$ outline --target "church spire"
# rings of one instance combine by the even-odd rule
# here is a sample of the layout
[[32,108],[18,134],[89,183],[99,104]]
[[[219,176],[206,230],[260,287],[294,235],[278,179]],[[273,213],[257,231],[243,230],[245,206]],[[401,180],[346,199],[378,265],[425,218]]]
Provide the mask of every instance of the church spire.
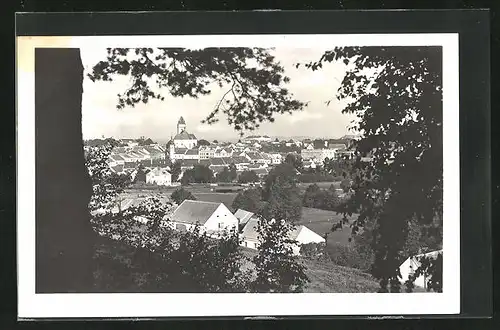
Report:
[[181,116],[177,124],[177,134],[180,134],[181,132],[186,130],[186,124],[184,118]]

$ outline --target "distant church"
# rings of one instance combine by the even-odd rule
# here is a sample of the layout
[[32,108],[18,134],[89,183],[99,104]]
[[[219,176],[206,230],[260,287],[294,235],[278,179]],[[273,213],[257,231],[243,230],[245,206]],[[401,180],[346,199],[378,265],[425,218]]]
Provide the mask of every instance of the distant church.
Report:
[[173,161],[177,159],[199,159],[198,141],[195,135],[187,132],[187,126],[183,117],[181,116],[177,124],[177,134],[171,139],[167,145],[169,149],[170,158]]

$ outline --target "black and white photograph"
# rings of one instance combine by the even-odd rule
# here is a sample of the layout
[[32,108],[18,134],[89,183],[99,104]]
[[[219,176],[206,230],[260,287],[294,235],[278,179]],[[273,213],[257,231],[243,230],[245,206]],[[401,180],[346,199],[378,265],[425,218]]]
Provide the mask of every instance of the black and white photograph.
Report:
[[[18,110],[18,120],[19,188],[26,206],[18,209],[19,279],[20,311],[31,317],[56,315],[55,305],[72,317],[93,316],[192,316],[376,314],[395,314],[459,313],[460,288],[458,114],[458,35],[451,34],[134,36],[17,37]],[[285,307],[294,303],[294,313]]]

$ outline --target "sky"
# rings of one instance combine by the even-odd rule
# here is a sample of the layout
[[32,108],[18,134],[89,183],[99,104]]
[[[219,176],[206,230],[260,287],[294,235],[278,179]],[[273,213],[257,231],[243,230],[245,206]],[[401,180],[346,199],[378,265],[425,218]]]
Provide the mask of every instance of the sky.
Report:
[[[165,101],[153,100],[149,102],[120,110],[116,110],[117,94],[124,91],[128,86],[129,78],[122,75],[112,82],[92,82],[86,75],[83,83],[82,118],[82,129],[84,139],[105,137],[126,138],[148,137],[158,141],[165,141],[175,134],[178,118],[183,115],[187,125],[187,131],[196,135],[198,139],[217,140],[234,140],[239,138],[238,133],[228,125],[225,117],[221,117],[217,124],[210,125],[200,123],[212,110],[226,90],[215,87],[210,95],[196,99],[171,97],[165,90]],[[326,49],[320,48],[293,48],[289,46],[281,46],[270,51],[282,65],[291,82],[286,86],[296,99],[309,103],[307,107],[302,111],[291,114],[275,115],[275,123],[263,123],[258,131],[245,132],[245,135],[262,134],[281,137],[301,136],[316,137],[340,137],[349,133],[348,127],[353,117],[341,113],[344,104],[334,97],[346,70],[344,63],[331,63],[324,65],[323,70],[313,71],[303,68],[296,68],[294,63],[305,63],[319,59]],[[82,61],[87,74],[97,62],[106,58],[106,49],[101,45],[90,44],[80,46]],[[330,105],[325,103],[331,99]]]

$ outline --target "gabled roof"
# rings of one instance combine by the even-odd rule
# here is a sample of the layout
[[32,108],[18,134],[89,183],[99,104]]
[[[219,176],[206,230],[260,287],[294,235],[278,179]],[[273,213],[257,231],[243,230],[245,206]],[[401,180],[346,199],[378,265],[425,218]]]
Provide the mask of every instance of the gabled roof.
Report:
[[245,240],[251,239],[250,240],[258,241],[258,237],[259,235],[257,231],[258,221],[258,220],[254,218],[250,218],[247,222],[242,231],[242,235]]
[[137,167],[137,164],[134,162],[125,162],[124,164],[124,168],[127,169],[133,169]]
[[221,204],[222,203],[204,202],[202,201],[184,200],[178,207],[174,212],[172,216],[172,221],[182,223],[193,224],[197,223],[201,225],[205,224],[208,220]]
[[111,157],[110,158],[115,161],[121,161],[125,159],[121,156],[117,154],[113,154],[109,156]]
[[242,224],[246,224],[252,217],[255,214],[253,213],[242,209],[238,209],[234,214],[235,216],[239,221],[240,225]]
[[[242,235],[244,239],[248,239],[252,240],[257,241],[259,235],[257,231],[258,221],[258,219],[254,217],[251,217],[247,222],[242,231]],[[319,236],[319,238],[320,236],[303,225],[298,225],[289,233],[288,238],[291,240],[297,240],[298,237],[302,231],[309,231]]]

